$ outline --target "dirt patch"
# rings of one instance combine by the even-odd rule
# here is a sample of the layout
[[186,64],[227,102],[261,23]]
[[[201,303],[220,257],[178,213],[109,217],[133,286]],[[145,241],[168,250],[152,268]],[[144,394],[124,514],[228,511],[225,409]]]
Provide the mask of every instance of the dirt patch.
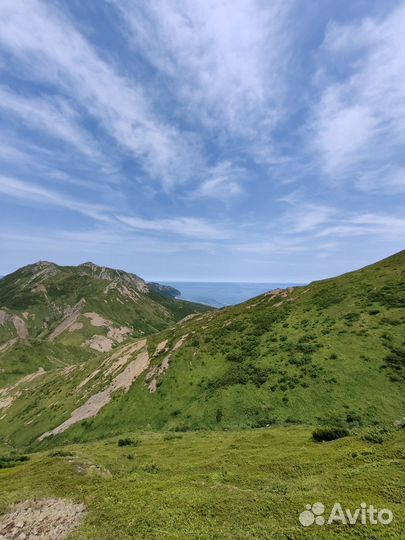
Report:
[[99,369],[97,369],[94,371],[87,377],[82,381],[80,383],[77,387],[77,390],[79,390],[83,387],[91,380],[102,370]]
[[12,338],[0,346],[0,353],[3,353],[10,349],[18,340],[17,338]]
[[79,322],[74,322],[73,324],[69,326],[68,330],[69,332],[73,332],[79,330],[83,328],[83,323]]
[[128,345],[122,348],[107,359],[103,364],[111,363],[111,364],[104,374],[105,377],[113,374],[116,372],[127,363],[129,359],[134,353],[139,351],[145,347],[147,342],[146,339],[142,339],[133,344]]
[[128,391],[132,384],[139,376],[142,372],[146,370],[149,365],[149,356],[147,351],[144,351],[137,355],[137,359],[129,363],[127,367],[119,374],[113,382],[111,386],[113,391],[121,389]]
[[181,325],[190,320],[198,316],[199,314],[197,313],[193,313],[195,314],[190,314],[186,316],[176,323],[179,325]]
[[65,538],[76,528],[80,525],[85,513],[85,506],[82,504],[77,504],[61,499],[53,499],[49,498],[35,501],[24,501],[14,506],[10,511],[0,517],[0,538],[15,540],[61,540]]
[[126,327],[114,328],[113,323],[110,321],[105,319],[100,315],[94,312],[84,313],[84,316],[89,319],[91,325],[95,327],[103,327],[108,328],[107,337],[112,340],[120,344],[128,335],[132,333],[132,329]]
[[110,326],[112,323],[104,318],[98,314],[94,312],[88,312],[83,314],[85,317],[89,319],[91,325],[97,327]]
[[110,327],[107,334],[107,337],[117,342],[117,343],[121,343],[123,341],[132,333],[132,329],[128,327],[122,327],[118,328]]
[[3,326],[8,319],[8,313],[5,311],[1,309],[0,310],[0,326]]
[[100,352],[107,352],[111,351],[113,345],[113,341],[106,337],[101,335],[94,335],[82,345],[86,346],[94,350],[96,350]]
[[28,330],[26,326],[25,321],[17,315],[8,313],[4,310],[0,310],[0,326],[3,326],[6,322],[10,321],[13,325],[19,338],[25,341],[28,337]]
[[28,338],[28,330],[26,326],[25,321],[18,316],[17,315],[13,315],[11,319],[12,322],[14,326],[18,336],[20,339],[25,340]]
[[67,309],[64,320],[56,327],[48,337],[49,342],[55,339],[63,332],[67,329],[73,324],[75,323],[80,314],[82,309],[86,303],[85,299],[81,299],[76,305]]
[[176,343],[173,347],[172,352],[176,351],[182,346],[186,339],[188,335],[189,334],[184,334]]
[[32,289],[33,294],[34,293],[41,293],[46,294],[47,292],[47,290],[44,284],[41,283],[37,285]]
[[158,344],[154,353],[154,356],[157,356],[163,352],[166,352],[168,343],[168,340],[166,339]]
[[[153,393],[157,392],[157,386],[158,388],[156,376],[161,375],[169,368],[170,363],[172,354],[178,350],[183,344],[187,338],[188,334],[184,334],[175,344],[172,349],[164,358],[161,363],[159,367],[155,367],[148,372],[146,376],[146,381],[152,380],[151,381],[148,386],[149,392]],[[167,339],[166,342],[159,343],[158,347],[164,343],[166,349]],[[156,350],[154,355],[156,357]]]
[[[130,362],[122,372],[118,374],[112,382],[103,390],[93,395],[82,405],[73,411],[67,420],[52,430],[41,435],[37,440],[41,441],[50,436],[60,434],[76,423],[89,418],[96,416],[102,408],[108,404],[111,400],[113,393],[119,390],[127,392],[133,383],[139,376],[144,371],[148,368],[150,360],[147,350],[143,350],[137,355],[136,359]],[[144,342],[146,345],[146,340],[134,344],[139,347],[139,343]]]
[[21,395],[21,391],[18,391],[21,386],[27,383],[29,383],[36,379],[36,378],[45,374],[45,370],[41,367],[35,373],[29,374],[25,376],[20,379],[12,386],[0,389],[0,409],[6,409],[12,404],[15,399]]

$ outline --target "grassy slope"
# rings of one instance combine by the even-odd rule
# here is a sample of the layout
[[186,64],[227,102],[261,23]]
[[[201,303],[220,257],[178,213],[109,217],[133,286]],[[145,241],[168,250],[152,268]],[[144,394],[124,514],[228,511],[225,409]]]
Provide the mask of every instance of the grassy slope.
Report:
[[[403,330],[404,252],[358,272],[293,290],[285,297],[263,296],[239,306],[205,314],[147,339],[150,352],[167,336],[172,346],[182,334],[189,334],[183,346],[173,355],[170,367],[160,379],[157,394],[149,394],[142,376],[126,395],[117,395],[98,417],[75,426],[62,435],[45,443],[54,447],[30,455],[30,462],[0,471],[0,513],[14,502],[39,497],[66,497],[87,504],[87,518],[73,538],[157,538],[174,539],[199,538],[362,539],[404,539],[405,507],[404,431],[393,427],[392,421],[403,415],[404,399],[400,376],[403,370]],[[29,390],[14,403],[0,425],[4,453],[10,453],[10,442],[17,447],[29,444],[35,436],[65,419],[81,398],[75,390],[79,382],[100,363],[99,358],[92,358],[62,378],[57,370],[30,383]],[[363,502],[394,511],[395,519],[391,525],[301,527],[297,518],[306,503],[323,502],[329,510],[335,501],[354,510]],[[328,443],[313,443],[310,424],[339,422],[351,427],[352,436]],[[363,438],[375,422],[389,429],[381,444],[373,444]],[[139,440],[138,447],[117,447],[117,434]],[[284,425],[261,429],[222,431],[227,428],[250,427],[275,421]],[[196,427],[217,430],[184,433],[154,432],[148,429],[181,430]],[[62,452],[71,452],[73,456],[55,457],[56,445],[63,443]],[[130,433],[138,426],[149,430]],[[152,360],[158,366],[163,355]],[[309,425],[285,425],[293,421]]]
[[[141,443],[136,447],[117,447],[117,438],[66,447],[62,451],[72,453],[72,457],[52,457],[50,452],[32,454],[29,462],[11,469],[0,470],[0,513],[14,502],[31,498],[62,497],[85,503],[89,512],[82,527],[72,534],[72,538],[95,539],[105,538],[148,539],[154,538],[177,539],[196,538],[219,539],[338,539],[404,539],[405,506],[403,486],[405,481],[404,431],[393,431],[387,435],[383,444],[372,444],[363,440],[361,434],[328,443],[313,443],[308,428],[292,427],[261,429],[240,432],[208,432],[177,434],[151,433],[135,433],[131,435]],[[323,502],[329,512],[335,500],[354,510],[364,501],[379,508],[391,508],[396,520],[389,526],[356,525],[351,527],[334,524],[329,526],[303,528],[297,520],[306,503]]]
[[[204,314],[148,339],[149,352],[153,353],[157,343],[168,337],[170,347],[184,334],[188,334],[185,343],[172,357],[169,369],[158,380],[158,391],[150,394],[143,374],[126,394],[115,394],[113,401],[94,418],[77,424],[56,438],[44,441],[46,445],[88,440],[136,429],[166,429],[179,431],[201,429],[236,429],[279,424],[342,424],[350,428],[374,424],[389,425],[403,416],[405,400],[401,378],[403,371],[404,314],[402,304],[404,285],[404,252],[360,271],[292,290],[286,297],[265,295],[238,306]],[[97,357],[70,373],[68,377],[55,372],[35,380],[30,387],[7,411],[1,422],[3,438],[18,446],[32,444],[38,435],[56,426],[69,417],[71,411],[90,396],[76,390],[79,383],[100,364]],[[165,353],[152,360],[153,365],[160,365]],[[97,376],[91,394],[99,390]]]
[[[105,294],[106,287],[117,277],[129,275],[123,272],[107,269],[105,277],[100,278],[85,267],[62,267],[49,264],[50,274],[45,277],[41,274],[36,265],[25,267],[7,276],[0,280],[0,309],[5,307],[9,313],[19,315],[25,322],[28,328],[30,338],[28,342],[22,342],[5,353],[0,354],[0,387],[12,383],[22,375],[33,372],[40,366],[46,368],[69,364],[85,360],[90,356],[98,356],[94,351],[83,350],[81,344],[95,334],[107,335],[108,328],[92,326],[87,318],[81,315],[78,319],[83,328],[72,333],[65,331],[52,343],[47,342],[47,335],[64,319],[63,311],[68,306],[73,306],[83,298],[87,301],[82,312],[95,312],[113,323],[115,327],[126,326],[132,329],[131,338],[141,337],[161,330],[190,314],[208,311],[207,306],[163,296],[152,290],[146,293],[140,293],[126,281],[121,282],[134,294],[135,299],[121,295],[113,288]],[[4,325],[0,326],[0,345],[17,335],[13,326],[8,320]],[[38,283],[46,286],[46,293],[34,291]]]
[[[293,290],[281,306],[273,307],[284,299],[263,296],[236,307],[213,312],[150,339],[150,350],[154,351],[154,345],[166,336],[173,345],[181,334],[190,334],[185,344],[173,358],[169,369],[158,381],[159,386],[157,394],[149,394],[142,378],[136,382],[128,394],[117,399],[89,425],[73,427],[64,437],[69,440],[95,437],[107,432],[117,433],[121,430],[148,427],[155,429],[237,429],[243,427],[258,427],[273,423],[346,424],[350,427],[375,423],[387,424],[403,416],[405,397],[403,390],[404,358],[404,312],[403,308],[405,253],[402,253],[360,271]],[[159,365],[162,356],[154,362]]]

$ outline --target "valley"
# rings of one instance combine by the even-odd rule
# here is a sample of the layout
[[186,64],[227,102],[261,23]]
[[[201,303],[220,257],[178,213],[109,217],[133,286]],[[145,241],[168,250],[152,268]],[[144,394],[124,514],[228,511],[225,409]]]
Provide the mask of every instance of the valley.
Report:
[[[2,384],[0,391],[0,469],[1,510],[5,512],[15,502],[34,499],[66,499],[85,506],[86,512],[75,534],[83,538],[188,538],[325,538],[340,538],[346,529],[335,523],[323,529],[303,529],[296,519],[306,501],[320,500],[329,505],[338,499],[348,506],[358,506],[363,499],[393,510],[397,519],[388,528],[356,527],[356,538],[397,538],[403,522],[404,446],[404,330],[405,251],[370,266],[341,276],[301,286],[267,292],[240,305],[215,310],[178,300],[150,289],[142,279],[92,265],[78,271],[50,266],[24,269],[0,281],[3,344],[15,340],[0,353]],[[92,346],[98,336],[113,341],[108,351]]]

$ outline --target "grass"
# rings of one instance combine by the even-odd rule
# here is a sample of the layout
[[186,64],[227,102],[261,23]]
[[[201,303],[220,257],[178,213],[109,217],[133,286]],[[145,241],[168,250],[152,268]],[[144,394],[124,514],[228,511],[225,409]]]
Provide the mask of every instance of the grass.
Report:
[[[323,428],[333,426],[343,429],[358,427],[383,427],[403,418],[405,395],[403,391],[405,310],[398,306],[405,289],[404,271],[405,253],[401,253],[357,272],[289,290],[281,296],[262,295],[238,306],[208,312],[148,337],[148,349],[152,357],[158,343],[167,339],[170,350],[182,336],[188,335],[183,344],[172,356],[169,368],[157,377],[157,392],[150,393],[144,372],[127,393],[116,393],[111,402],[95,418],[78,423],[55,439],[47,439],[41,447],[89,440],[139,429],[183,432],[201,429],[232,430],[278,425],[308,424]],[[98,374],[89,385],[78,391],[77,386],[102,363],[102,354],[79,363],[85,352],[74,358],[75,348],[65,345],[66,361],[79,364],[68,376],[54,370],[30,383],[29,390],[22,393],[9,408],[0,422],[3,440],[19,447],[39,449],[36,437],[63,422],[77,406],[103,387],[102,373]],[[48,346],[40,343],[34,347],[27,363],[32,371]],[[21,365],[10,352],[2,362],[10,361],[10,371]],[[152,366],[159,367],[166,353],[152,358]]]
[[[89,354],[69,335],[52,344],[41,340],[19,345],[1,357],[3,376],[13,381],[43,365],[49,372],[10,391],[15,400],[1,414],[0,512],[21,500],[45,497],[62,497],[85,503],[88,511],[85,522],[73,537],[87,539],[98,538],[233,539],[405,539],[405,446],[403,424],[405,397],[403,390],[405,317],[403,308],[405,251],[369,267],[335,278],[288,290],[277,296],[263,295],[241,305],[205,313],[158,333],[154,292],[142,307],[130,307],[141,332],[155,332],[146,339],[152,367],[159,368],[167,352],[155,355],[156,346],[166,339],[172,352],[168,369],[156,372],[157,392],[150,392],[144,372],[126,393],[118,392],[96,417],[77,423],[62,434],[39,443],[35,438],[67,419],[72,410],[111,382],[112,374],[105,379],[100,371],[83,388],[78,385],[103,364],[103,355]],[[303,528],[297,518],[307,504],[321,501],[329,510],[336,501],[353,511],[363,503],[393,510],[395,518],[391,525],[328,525]],[[110,302],[108,315],[103,310],[98,288],[92,290],[87,308],[126,325],[128,309]],[[68,279],[54,284],[55,290],[65,299],[75,292],[82,279],[65,268]],[[190,308],[165,297],[159,308],[179,319]],[[8,277],[2,294],[12,296],[14,284]],[[53,368],[75,363],[68,372]],[[184,335],[181,346],[173,352],[174,347]],[[91,330],[87,322],[82,335]]]
[[[92,326],[87,318],[80,314],[77,321],[83,326],[73,332],[65,331],[52,343],[47,341],[47,337],[64,319],[67,308],[73,306],[83,298],[86,302],[82,312],[95,312],[112,323],[114,327],[128,326],[132,331],[128,338],[139,338],[162,330],[188,315],[211,310],[208,306],[176,299],[159,294],[153,289],[144,293],[139,293],[134,283],[129,281],[131,274],[111,269],[103,269],[99,267],[94,270],[87,266],[71,267],[48,264],[48,268],[34,264],[20,269],[0,280],[0,309],[5,311],[8,319],[13,315],[18,315],[24,322],[28,329],[29,337],[28,341],[19,343],[0,356],[0,387],[10,385],[23,375],[31,373],[41,367],[47,370],[53,368],[84,361],[97,356],[96,351],[81,347],[83,343],[97,333],[106,336],[109,328]],[[0,345],[16,337],[16,330],[10,320],[6,320],[0,326]],[[117,283],[122,287],[118,290],[116,287],[106,288]],[[39,291],[34,287],[39,285],[46,288]],[[48,271],[46,278],[41,272]]]
[[[405,470],[404,430],[390,430],[381,445],[365,441],[361,431],[343,439],[320,444],[312,441],[310,427],[292,426],[231,432],[192,432],[172,437],[171,433],[124,433],[125,437],[141,441],[138,447],[118,446],[116,438],[66,446],[59,451],[34,453],[28,462],[0,472],[0,511],[5,511],[12,503],[27,499],[45,497],[61,497],[85,503],[88,511],[85,522],[71,537],[86,539],[145,539],[160,538],[181,540],[191,538],[218,539],[342,539],[404,539],[405,512],[404,497]],[[303,528],[297,518],[306,504],[321,501],[330,510],[335,501],[355,510],[364,501],[379,508],[390,508],[396,517],[390,526],[355,525],[350,527],[336,524]]]

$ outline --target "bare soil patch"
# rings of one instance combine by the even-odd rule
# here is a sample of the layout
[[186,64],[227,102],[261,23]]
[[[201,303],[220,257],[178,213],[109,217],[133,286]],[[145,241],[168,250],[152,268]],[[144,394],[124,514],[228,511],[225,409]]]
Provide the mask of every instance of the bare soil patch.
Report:
[[35,501],[29,500],[20,503],[16,505],[7,513],[0,516],[0,539],[14,540],[61,540],[65,538],[76,528],[80,525],[85,513],[85,506],[82,504],[77,504],[61,499],[54,499],[50,498]]

